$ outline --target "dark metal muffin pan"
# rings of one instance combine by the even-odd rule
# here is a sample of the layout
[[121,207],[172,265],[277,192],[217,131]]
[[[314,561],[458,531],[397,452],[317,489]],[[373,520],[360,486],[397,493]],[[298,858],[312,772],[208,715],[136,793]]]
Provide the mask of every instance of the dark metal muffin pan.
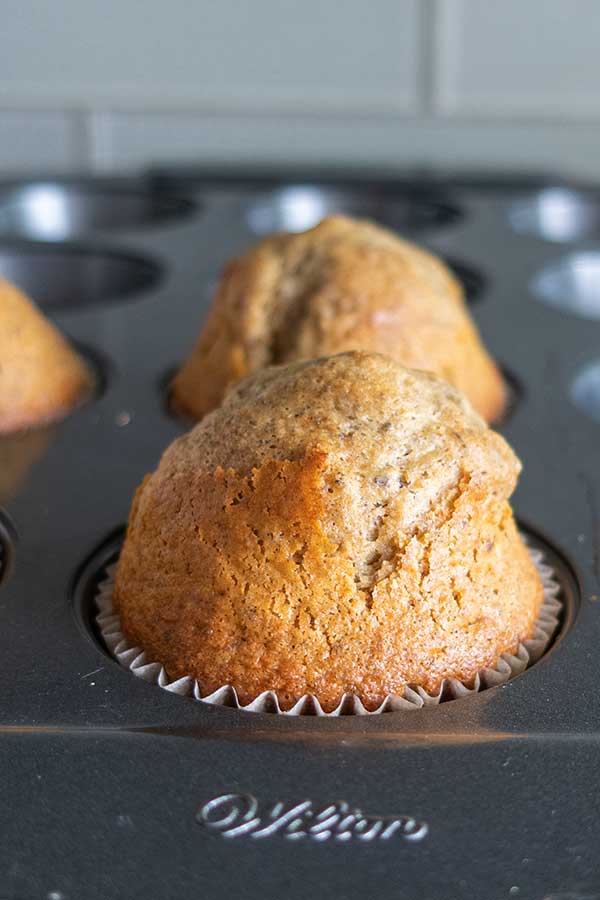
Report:
[[129,228],[146,228],[188,216],[195,210],[195,204],[190,199],[154,189],[148,184],[134,182],[129,187],[124,180],[98,179],[92,182],[86,179],[44,179],[36,182],[17,182],[0,189],[0,235],[25,237],[38,240],[59,241],[97,232],[121,230]]
[[[154,173],[151,189],[186,196],[197,206],[194,214],[113,232],[112,228],[64,245],[4,240],[0,253],[16,253],[20,263],[8,272],[38,299],[72,339],[107,361],[103,393],[50,430],[18,473],[12,493],[2,503],[20,538],[9,542],[12,566],[0,584],[2,695],[0,726],[3,795],[0,850],[1,896],[50,900],[106,900],[110,898],[381,898],[582,900],[600,896],[599,840],[600,706],[596,701],[600,671],[600,483],[594,377],[581,387],[583,373],[600,360],[600,322],[538,301],[532,289],[539,272],[552,271],[569,254],[596,252],[591,239],[568,247],[514,229],[507,211],[549,185],[541,181],[428,177],[421,174],[387,183],[337,176],[228,177],[189,171]],[[564,584],[566,611],[560,637],[538,664],[505,686],[431,709],[366,718],[298,719],[218,708],[169,694],[122,671],[96,639],[89,613],[97,568],[117,552],[133,491],[169,442],[187,427],[165,407],[164,375],[189,349],[208,306],[208,289],[224,261],[256,239],[247,214],[296,184],[336,193],[354,213],[355,196],[422,198],[460,211],[460,216],[407,232],[446,258],[473,268],[481,277],[480,301],[471,308],[490,350],[519,386],[511,417],[499,426],[525,464],[513,504],[523,525],[541,541]],[[110,279],[98,291],[93,268],[82,271],[67,292],[59,279],[66,260],[81,253],[105,260],[143,260],[147,281],[136,282],[135,303]]]
[[580,317],[593,320],[600,320],[600,254],[595,248],[578,251],[562,257],[541,269],[532,279],[531,290],[536,298],[547,305]]
[[11,521],[5,512],[0,507],[0,584],[9,577],[13,559],[16,540],[16,533]]
[[593,420],[600,424],[600,356],[588,364],[584,365],[578,373],[572,384],[571,397],[576,406]]

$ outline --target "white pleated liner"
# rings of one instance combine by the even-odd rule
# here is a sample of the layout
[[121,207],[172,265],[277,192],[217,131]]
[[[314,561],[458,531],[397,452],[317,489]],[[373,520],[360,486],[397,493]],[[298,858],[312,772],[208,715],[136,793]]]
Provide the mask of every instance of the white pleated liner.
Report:
[[471,688],[456,679],[445,679],[436,695],[428,694],[422,687],[405,687],[403,695],[388,695],[376,710],[367,710],[356,695],[345,694],[336,709],[325,713],[315,695],[305,694],[290,710],[282,710],[275,691],[264,691],[249,704],[241,705],[234,687],[226,685],[203,697],[198,681],[191,675],[170,682],[162,663],[149,661],[144,650],[129,644],[122,631],[118,614],[113,611],[112,598],[116,563],[107,567],[96,596],[97,614],[96,619],[103,641],[115,659],[134,675],[173,693],[192,697],[196,700],[215,705],[232,707],[248,711],[276,713],[292,716],[311,715],[335,717],[342,715],[376,715],[384,712],[414,709],[437,705],[441,702],[462,697],[506,682],[523,671],[542,656],[556,630],[561,610],[560,587],[552,568],[544,563],[542,551],[529,547],[529,552],[543,582],[544,598],[532,638],[519,644],[515,654],[504,653],[494,667],[479,670]]

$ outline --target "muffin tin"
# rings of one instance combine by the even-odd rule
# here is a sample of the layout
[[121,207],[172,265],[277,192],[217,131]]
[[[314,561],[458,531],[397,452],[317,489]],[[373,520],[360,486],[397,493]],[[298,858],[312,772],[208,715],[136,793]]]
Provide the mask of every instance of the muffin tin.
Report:
[[51,240],[62,241],[71,237],[80,238],[82,234],[158,225],[185,217],[197,208],[190,198],[148,190],[145,186],[112,181],[108,179],[64,179],[60,181],[44,179],[31,182],[19,182],[4,186],[0,193],[0,235],[16,235],[37,240]]
[[[77,209],[60,235],[30,199],[48,179],[0,187],[0,270],[27,290],[102,370],[102,391],[65,421],[30,435],[15,459],[13,439],[0,439],[0,654],[3,678],[0,733],[4,778],[0,855],[7,897],[82,900],[122,896],[164,898],[394,897],[579,900],[600,896],[595,782],[600,774],[600,706],[596,703],[600,633],[600,314],[599,246],[593,224],[600,208],[592,188],[531,180],[412,177],[374,182],[358,176],[224,174],[189,170],[155,172],[138,179],[51,182],[56,208]],[[510,377],[514,392],[512,414],[499,426],[525,464],[513,504],[523,526],[562,580],[565,610],[560,633],[541,661],[507,685],[431,708],[369,717],[296,718],[219,708],[168,693],[123,671],[96,639],[91,611],[99,573],[118,552],[133,490],[169,442],[187,427],[167,406],[168,375],[193,343],[222,263],[251,243],[270,222],[306,226],[307,196],[317,213],[339,209],[396,225],[475,278],[480,295],[471,308],[488,346]],[[583,202],[588,222],[558,239],[538,212],[551,189]],[[170,209],[169,215],[120,218],[120,193],[140,199],[139,209]]]

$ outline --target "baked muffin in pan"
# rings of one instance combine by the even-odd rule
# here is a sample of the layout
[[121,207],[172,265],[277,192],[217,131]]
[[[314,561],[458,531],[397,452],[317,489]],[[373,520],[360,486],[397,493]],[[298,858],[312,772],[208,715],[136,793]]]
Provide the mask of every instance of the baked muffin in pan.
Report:
[[285,709],[307,693],[316,695],[324,710],[334,709],[346,692],[358,696],[367,709],[376,709],[387,695],[402,694],[405,685],[418,685],[433,693],[446,677],[468,682],[532,634],[543,596],[541,580],[518,533],[509,502],[521,465],[502,437],[490,430],[458,391],[431,373],[409,370],[383,355],[353,352],[261,370],[232,389],[222,406],[167,449],[156,471],[144,479],[133,501],[126,540],[119,561],[113,600],[126,638],[164,666],[170,679],[193,674],[205,694],[227,683],[234,686],[243,705],[265,690],[274,690]]
[[463,391],[477,411],[488,421],[498,420],[506,405],[506,389],[501,374],[484,347],[464,301],[462,286],[447,267],[431,253],[370,222],[334,215],[307,232],[273,235],[227,265],[195,348],[172,382],[171,400],[179,411],[198,419],[220,404],[228,389],[240,379],[268,365],[357,350],[386,353],[405,366],[432,371]]

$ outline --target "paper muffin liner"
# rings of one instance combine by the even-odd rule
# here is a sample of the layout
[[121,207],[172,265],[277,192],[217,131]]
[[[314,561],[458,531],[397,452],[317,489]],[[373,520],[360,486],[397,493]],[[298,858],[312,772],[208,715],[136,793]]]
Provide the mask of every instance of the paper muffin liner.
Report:
[[532,638],[519,644],[514,654],[504,653],[492,668],[483,668],[476,675],[470,687],[455,678],[445,679],[435,694],[429,693],[419,686],[406,686],[402,695],[388,695],[376,710],[367,710],[358,696],[350,693],[344,694],[338,706],[331,712],[324,711],[318,699],[312,694],[303,695],[290,709],[282,710],[275,690],[263,692],[247,705],[240,704],[235,687],[226,684],[211,693],[203,695],[198,681],[191,675],[170,681],[162,663],[149,660],[145,651],[130,644],[121,629],[120,618],[113,608],[112,597],[116,564],[107,566],[95,597],[97,609],[96,621],[104,644],[119,664],[137,677],[156,684],[163,689],[176,694],[214,705],[231,707],[248,711],[273,713],[291,716],[308,715],[335,717],[342,715],[375,715],[390,711],[413,710],[466,696],[504,683],[521,673],[543,655],[557,628],[562,607],[560,596],[561,587],[552,568],[545,563],[541,550],[527,547],[542,580],[544,593],[543,600]]

